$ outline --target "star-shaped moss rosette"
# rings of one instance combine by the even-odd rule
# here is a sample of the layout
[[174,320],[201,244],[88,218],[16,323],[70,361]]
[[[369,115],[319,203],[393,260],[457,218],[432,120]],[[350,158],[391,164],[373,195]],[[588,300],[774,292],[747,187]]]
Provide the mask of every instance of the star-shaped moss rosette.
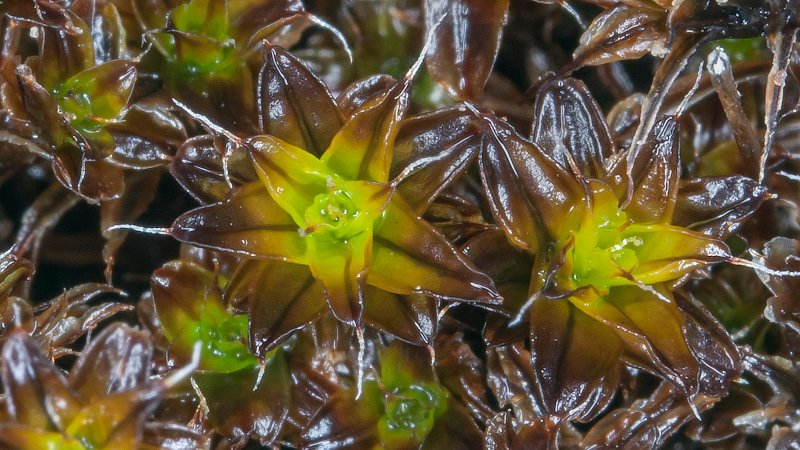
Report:
[[11,61],[2,68],[3,85],[2,108],[11,118],[4,122],[4,129],[19,138],[11,145],[21,147],[51,160],[55,176],[67,188],[91,201],[108,200],[118,197],[123,189],[121,168],[112,163],[112,154],[115,149],[115,139],[108,127],[120,124],[126,112],[137,76],[133,62],[121,59],[96,60],[91,28],[75,11],[67,10],[73,30],[60,27],[37,27],[39,44],[38,54],[29,58],[22,65]]
[[480,431],[465,407],[453,398],[447,389],[438,382],[430,360],[430,354],[424,349],[396,341],[380,352],[380,367],[379,376],[366,382],[360,397],[356,398],[350,390],[343,390],[332,397],[314,416],[302,432],[301,441],[303,448],[334,447],[402,449],[425,448],[468,448],[480,442]]
[[234,314],[229,311],[223,302],[221,293],[225,280],[212,272],[193,263],[178,261],[174,261],[155,271],[152,280],[152,293],[157,315],[165,337],[170,344],[168,350],[168,358],[172,366],[184,363],[191,357],[195,342],[202,341],[199,369],[225,373],[256,366],[259,360],[248,351],[247,338],[247,316],[242,314]]
[[[21,450],[60,449],[76,450],[158,448],[158,442],[143,441],[143,430],[145,423],[167,391],[191,371],[191,366],[174,373],[167,379],[150,381],[149,374],[153,346],[147,333],[134,330],[123,324],[116,324],[102,330],[83,351],[67,377],[42,353],[38,345],[21,329],[13,332],[4,340],[0,373],[4,394],[3,422],[0,426],[0,446]],[[186,443],[203,445],[204,437],[178,424],[168,424],[174,429],[181,428]]]
[[291,385],[283,348],[276,348],[259,358],[250,353],[248,343],[248,315],[231,310],[223,301],[222,292],[227,280],[222,276],[189,261],[172,261],[154,272],[152,283],[152,294],[158,321],[165,342],[168,365],[172,367],[183,364],[191,358],[196,342],[201,342],[198,366],[193,378],[208,407],[205,419],[215,430],[233,441],[253,436],[267,446],[278,438],[288,415]]
[[[766,35],[773,57],[765,92],[764,143],[756,171],[759,182],[765,175],[765,165],[774,141],[785,83],[782,79],[790,64],[792,49],[797,41],[797,32],[800,26],[796,5],[786,1],[766,2],[713,2],[653,0],[592,1],[606,10],[596,17],[581,37],[579,46],[574,53],[574,62],[566,68],[566,73],[585,65],[598,65],[621,60],[639,58],[649,52],[665,58],[652,79],[651,88],[642,105],[642,118],[633,139],[633,147],[638,146],[650,133],[670,89],[693,55],[702,45],[714,40],[738,53],[747,38],[761,39]],[[731,45],[737,39],[739,45]]]
[[[739,354],[722,327],[700,306],[672,295],[672,290],[694,271],[732,258],[727,247],[717,236],[725,236],[764,200],[764,190],[752,179],[736,176],[680,181],[679,146],[676,121],[668,116],[657,122],[651,135],[637,151],[617,153],[601,112],[585,87],[579,81],[555,79],[544,83],[537,100],[531,143],[495,117],[478,112],[485,130],[482,147],[478,156],[482,181],[493,215],[503,233],[488,231],[468,242],[464,251],[495,277],[512,319],[495,316],[487,324],[484,337],[502,353],[523,339],[531,339],[528,359],[530,380],[523,384],[539,410],[550,420],[589,420],[606,407],[619,383],[621,362],[643,368],[671,382],[687,397],[702,395],[719,398],[739,371]],[[722,193],[719,186],[739,187]],[[693,187],[680,193],[680,185]],[[516,264],[492,262],[512,260]]]
[[166,89],[174,98],[174,102],[183,109],[190,111],[193,116],[236,133],[251,135],[259,129],[255,121],[257,105],[256,92],[259,88],[255,79],[262,47],[269,40],[277,45],[291,46],[299,40],[303,29],[313,23],[328,27],[322,21],[306,12],[300,2],[275,2],[267,0],[193,0],[182,2],[158,1],[148,4],[152,10],[135,3],[134,7],[144,35],[161,56],[146,62],[148,69],[164,79]]
[[[389,172],[396,134],[408,100],[410,81],[408,77],[365,99],[351,118],[331,139],[330,144],[320,157],[273,136],[258,136],[247,141],[246,145],[261,183],[249,183],[233,192],[228,200],[192,211],[175,220],[171,232],[178,240],[244,256],[307,265],[325,296],[303,288],[284,308],[288,311],[302,301],[305,306],[291,311],[303,317],[290,317],[294,324],[288,331],[310,321],[324,309],[323,297],[337,318],[352,325],[362,326],[364,310],[372,297],[378,320],[391,330],[392,316],[405,316],[405,311],[391,312],[398,305],[381,292],[405,295],[424,294],[447,299],[490,302],[499,300],[492,281],[473,267],[444,237],[415,213],[395,191],[395,186],[389,183]],[[395,277],[399,270],[404,277]]]

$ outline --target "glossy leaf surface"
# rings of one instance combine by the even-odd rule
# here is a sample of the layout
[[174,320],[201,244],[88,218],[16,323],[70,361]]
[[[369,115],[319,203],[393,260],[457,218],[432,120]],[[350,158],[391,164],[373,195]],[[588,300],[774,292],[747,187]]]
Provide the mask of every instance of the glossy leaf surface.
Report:
[[263,369],[252,366],[228,373],[207,373],[197,376],[197,384],[209,407],[208,421],[222,434],[232,439],[252,437],[266,445],[276,440],[281,432],[287,417],[290,404],[290,376],[284,354],[279,350],[268,355],[265,359]]
[[536,252],[548,237],[557,235],[570,208],[580,196],[580,187],[570,172],[566,171],[536,145],[524,140],[506,124],[493,117],[483,116],[484,139],[479,159],[482,181],[494,217],[515,245]]
[[619,382],[620,372],[619,358],[623,349],[622,342],[614,332],[604,324],[595,320],[567,301],[540,298],[535,301],[530,313],[531,327],[531,373],[536,375],[533,392],[538,398],[546,413],[558,419],[587,421],[607,407]]
[[572,78],[548,80],[539,90],[534,109],[534,120],[530,138],[565,170],[572,170],[592,178],[602,178],[606,171],[604,164],[614,151],[614,146],[604,118],[599,107],[583,83]]
[[453,95],[462,99],[475,100],[479,99],[490,73],[499,49],[502,29],[506,21],[509,2],[505,0],[458,0],[454,1],[434,0],[426,0],[424,4],[426,29],[433,37],[430,48],[426,56],[426,63],[431,76],[440,83]]
[[266,61],[259,74],[259,106],[261,121],[260,128],[262,133],[274,136],[298,147],[303,148],[317,156],[321,156],[343,124],[343,120],[337,106],[325,85],[301,62],[289,53],[278,47],[273,46],[265,50]]
[[202,342],[201,369],[224,373],[231,372],[254,366],[257,362],[256,358],[249,353],[247,339],[247,317],[243,315],[234,315],[227,311],[222,299],[220,281],[215,274],[191,263],[171,262],[155,272],[152,279],[154,299],[158,316],[166,337],[171,343],[169,356],[181,362],[189,360],[196,342]]

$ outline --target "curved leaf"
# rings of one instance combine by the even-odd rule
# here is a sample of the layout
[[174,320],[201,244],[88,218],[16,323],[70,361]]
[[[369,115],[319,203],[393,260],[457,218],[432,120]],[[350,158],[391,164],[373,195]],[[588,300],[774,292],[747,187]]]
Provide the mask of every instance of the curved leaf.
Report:
[[731,256],[728,247],[721,241],[687,229],[670,225],[657,224],[653,225],[644,225],[632,224],[626,228],[622,234],[623,239],[636,240],[635,252],[639,262],[630,272],[635,279],[644,284],[653,284],[677,279],[697,269],[716,263],[728,260]]
[[482,182],[493,216],[512,242],[519,247],[535,252],[550,237],[559,236],[570,209],[584,194],[573,175],[563,169],[537,146],[524,140],[506,124],[491,116],[483,115],[484,135],[479,161]]
[[270,46],[265,49],[265,61],[258,75],[259,94],[258,99],[261,132],[274,136],[298,147],[302,148],[319,157],[323,154],[344,122],[341,114],[326,86],[300,61],[289,53],[279,47]]
[[430,347],[438,329],[438,313],[436,300],[420,295],[401,296],[367,285],[365,289],[365,297],[363,314],[364,322],[370,326],[390,334],[412,344]]
[[336,100],[338,106],[345,118],[349,120],[365,106],[365,104],[382,96],[397,84],[397,80],[391,76],[383,74],[376,74],[354,82],[347,86],[339,95]]
[[85,199],[91,203],[114,200],[120,197],[124,190],[124,177],[122,168],[113,164],[107,159],[91,159],[84,149],[71,144],[65,144],[55,149],[52,165],[55,176],[64,186]]
[[82,351],[80,357],[70,371],[70,386],[78,392],[86,402],[90,402],[97,398],[114,393],[132,390],[146,383],[149,378],[149,371],[153,350],[149,333],[135,330],[122,323],[116,323],[109,326],[91,340],[90,344]]
[[258,440],[264,445],[269,445],[279,438],[289,413],[291,398],[291,377],[284,353],[279,351],[270,356],[264,363],[263,374],[259,367],[249,368],[226,374],[214,373],[206,373],[195,376],[197,384],[209,407],[208,423],[224,436],[234,440],[246,439],[251,437]]
[[183,123],[174,115],[158,104],[139,101],[129,107],[122,119],[115,123],[111,123],[105,128],[114,136],[115,144],[112,158],[115,163],[124,167],[134,169],[147,169],[165,165],[171,161],[174,153],[187,139],[187,131]]
[[680,148],[678,124],[673,117],[666,117],[657,122],[644,145],[637,147],[633,153],[628,155],[627,161],[631,184],[625,212],[637,223],[652,223],[657,222],[670,223],[674,212],[678,190],[678,182],[680,174]]
[[575,306],[589,316],[614,329],[624,344],[626,353],[633,355],[636,364],[640,364],[660,375],[679,388],[685,396],[691,397],[698,393],[699,388],[698,371],[698,364],[686,343],[684,332],[685,319],[673,299],[668,296],[660,286],[653,289],[659,289],[659,296],[634,286],[614,287],[604,299],[597,301],[585,301],[572,296],[570,300]]
[[2,359],[0,363],[0,377],[6,398],[5,403],[6,411],[13,421],[42,430],[49,429],[51,423],[64,428],[78,412],[80,405],[76,396],[67,386],[64,378],[59,370],[42,353],[38,345],[22,330],[17,330],[6,337],[2,350]]
[[253,182],[233,191],[230,197],[225,201],[194,209],[177,218],[171,228],[170,234],[180,241],[225,252],[258,258],[279,259],[291,262],[306,262],[306,243],[298,232],[298,227],[294,220],[275,202],[260,182]]
[[[531,139],[564,169],[576,171],[587,177],[599,179],[605,175],[605,163],[615,150],[608,127],[599,106],[581,80],[567,78],[547,80],[539,90],[534,108],[534,119],[531,132]],[[569,159],[573,161],[576,167],[572,168]]]
[[726,177],[706,177],[688,180],[681,180],[672,223],[679,226],[690,228],[707,235],[723,239],[735,231],[748,216],[755,212],[767,197],[767,189],[752,178],[740,176],[730,176]]
[[395,139],[399,129],[400,121],[408,106],[410,86],[410,80],[401,80],[382,95],[367,102],[361,107],[334,137],[329,147],[320,158],[330,169],[345,179],[375,181],[384,183],[388,182]]
[[348,390],[342,390],[327,402],[322,408],[317,411],[303,430],[300,438],[301,448],[318,448],[341,449],[347,448],[368,449],[374,448],[380,444],[377,432],[377,424],[383,413],[383,394],[375,382],[366,382],[362,394],[358,401],[353,400],[355,394]]
[[230,148],[228,142],[222,138],[209,135],[203,135],[186,139],[178,150],[170,167],[170,172],[173,176],[189,194],[202,203],[220,202],[229,196],[232,188],[225,176],[225,165],[230,183],[236,187],[258,179],[248,154],[243,147]]
[[321,283],[313,277],[308,266],[274,261],[265,261],[247,260],[239,264],[225,289],[225,298],[232,303],[237,303],[242,299],[246,299],[249,306],[249,340],[251,351],[262,358],[273,348],[279,344],[295,330],[313,321],[327,309]]
[[162,325],[163,334],[170,342],[168,356],[170,365],[191,360],[193,349],[197,342],[202,342],[199,369],[223,373],[228,373],[255,366],[258,360],[248,351],[247,332],[247,317],[243,315],[233,315],[226,308],[223,302],[217,275],[197,265],[178,260],[169,263],[154,272],[152,279],[152,294],[159,321]]
[[534,301],[530,314],[530,331],[532,372],[536,377],[534,392],[547,413],[561,420],[578,420],[584,422],[591,420],[609,405],[620,382],[621,368],[619,361],[623,348],[622,342],[612,329],[587,315],[566,300],[553,300],[540,297]]
[[463,105],[439,110],[406,119],[402,123],[396,140],[390,175],[399,192],[418,214],[422,214],[430,205],[441,191],[463,173],[469,166],[480,148],[481,142],[481,129],[474,114]]
[[[492,279],[479,271],[439,233],[430,225],[419,218],[401,198],[394,197],[387,208],[383,220],[375,226],[372,259],[367,283],[394,293],[403,294],[422,293],[444,298],[469,301],[494,302],[500,300]],[[403,277],[398,277],[397,273],[402,273]]]
[[317,236],[312,235],[308,236],[309,241],[308,246],[309,254],[308,263],[315,278],[321,281],[327,302],[337,319],[354,326],[361,322],[364,300],[364,283],[369,271],[373,243],[371,233],[366,231],[344,242],[319,242]]
[[259,177],[267,188],[270,194],[280,206],[294,218],[296,224],[304,228],[307,226],[305,215],[305,211],[313,202],[317,195],[328,191],[328,187],[332,179],[333,173],[325,164],[311,154],[302,149],[274,137],[265,135],[254,138],[249,141],[249,153]]
[[432,35],[431,45],[426,56],[426,64],[431,77],[440,83],[453,95],[463,99],[478,100],[489,77],[496,57],[499,50],[503,27],[506,23],[509,4],[509,0],[425,0],[424,5],[426,32]]
[[627,59],[636,59],[652,51],[657,52],[665,47],[667,36],[667,30],[665,26],[666,11],[653,8],[644,8],[629,6],[625,4],[618,4],[598,15],[580,38],[580,45],[573,54],[574,66],[579,67],[585,65],[599,65]]
[[75,12],[67,10],[69,21],[74,27],[74,33],[67,33],[59,29],[48,27],[42,28],[39,43],[38,63],[39,67],[36,73],[38,81],[47,89],[51,91],[70,77],[95,65],[94,50],[90,28]]

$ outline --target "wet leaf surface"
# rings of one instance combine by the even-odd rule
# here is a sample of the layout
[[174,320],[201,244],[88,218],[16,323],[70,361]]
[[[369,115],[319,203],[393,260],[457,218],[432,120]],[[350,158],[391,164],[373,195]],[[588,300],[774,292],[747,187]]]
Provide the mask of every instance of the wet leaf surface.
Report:
[[426,0],[424,4],[426,31],[432,34],[431,48],[426,56],[426,63],[431,76],[437,81],[443,84],[450,93],[462,99],[477,100],[487,80],[499,48],[503,25],[505,24],[509,1],[505,0],[496,1],[476,0],[459,0],[452,2],[437,0]]
[[126,449],[375,448],[398,449],[793,448],[800,419],[800,328],[796,304],[800,114],[797,1],[589,0],[582,2],[457,0],[340,1],[260,0],[8,0],[0,4],[0,442],[2,449]]

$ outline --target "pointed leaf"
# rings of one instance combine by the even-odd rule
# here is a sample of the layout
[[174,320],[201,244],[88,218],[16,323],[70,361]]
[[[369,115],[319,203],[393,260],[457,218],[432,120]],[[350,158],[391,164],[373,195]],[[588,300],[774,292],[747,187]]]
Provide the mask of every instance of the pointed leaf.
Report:
[[285,355],[279,351],[268,356],[261,375],[259,367],[245,369],[228,374],[208,373],[196,376],[197,385],[205,398],[209,408],[208,420],[210,425],[225,437],[234,440],[246,439],[250,437],[257,439],[264,445],[268,445],[280,437],[290,409],[291,381]]
[[95,66],[93,42],[89,26],[72,11],[66,11],[77,32],[70,33],[54,28],[42,28],[39,43],[38,63],[40,67],[36,72],[38,81],[47,89],[52,91],[71,76]]
[[112,157],[115,163],[124,167],[134,169],[147,169],[168,164],[171,160],[176,148],[180,147],[187,139],[187,132],[184,125],[177,117],[155,102],[151,103],[139,101],[129,107],[124,116],[115,123],[108,124],[106,130],[114,136],[115,145]]
[[364,104],[334,137],[330,146],[323,155],[321,159],[331,170],[346,179],[375,181],[384,183],[388,182],[395,138],[399,129],[400,121],[408,106],[410,86],[409,80],[402,80],[381,96]]
[[121,323],[116,323],[109,326],[91,340],[70,371],[70,386],[78,392],[86,402],[90,402],[99,397],[114,393],[132,390],[144,384],[148,379],[153,350],[149,333],[135,330]]
[[437,376],[442,386],[446,388],[453,397],[451,401],[455,400],[465,405],[476,420],[480,423],[487,423],[495,413],[490,401],[485,381],[487,374],[484,360],[476,355],[467,342],[463,333],[457,332],[452,334],[438,334],[436,341],[436,358],[435,367]]
[[625,210],[629,217],[638,223],[652,223],[657,222],[670,223],[674,212],[678,190],[678,182],[680,174],[680,151],[679,132],[677,123],[673,117],[667,117],[658,121],[655,125],[645,144],[638,147],[634,153],[628,156],[627,162],[631,179],[630,196]]
[[196,343],[201,341],[200,369],[226,373],[254,366],[258,360],[248,351],[247,334],[247,317],[243,315],[234,315],[227,311],[223,302],[217,276],[197,265],[180,261],[172,261],[154,272],[152,279],[152,293],[159,321],[162,325],[164,335],[170,342],[168,357],[172,366],[177,362],[189,361]]
[[[259,31],[275,23],[280,23],[281,19],[297,16],[306,17],[298,13],[305,12],[302,0],[275,0],[266,2],[247,0],[229,0],[227,4],[231,25],[231,32],[238,42],[247,42],[258,35]],[[291,48],[295,42],[276,41],[272,36],[269,42],[278,43],[284,48]],[[297,39],[301,38],[298,34]]]
[[431,345],[437,330],[438,313],[436,300],[420,295],[402,296],[368,285],[365,288],[365,296],[363,317],[365,323],[372,327],[392,335],[409,343],[422,346]]
[[512,130],[510,126],[490,116],[483,115],[484,127],[483,144],[479,159],[481,178],[493,215],[500,226],[515,245],[533,252],[538,251],[548,235],[552,237],[560,234],[568,212],[578,199],[584,195],[573,175],[563,169],[535,145],[524,140]]
[[466,449],[472,447],[482,440],[482,433],[470,415],[468,410],[461,403],[449,398],[446,411],[441,416],[437,418],[432,429],[425,439],[421,449],[426,450],[433,450],[446,448],[451,449],[461,448]]
[[724,239],[736,230],[747,217],[754,213],[767,197],[767,189],[752,178],[739,176],[730,176],[726,177],[707,177],[688,180],[682,180],[678,195],[672,224],[693,229],[704,234]]
[[60,371],[42,353],[38,345],[22,330],[17,330],[7,336],[3,345],[0,367],[0,376],[5,396],[5,408],[9,416],[13,421],[39,429],[49,429],[52,423],[60,428],[66,426],[78,412],[80,405],[74,393],[67,387],[66,382]]
[[257,176],[247,151],[243,147],[229,148],[225,139],[209,135],[203,135],[190,138],[184,141],[174,158],[170,167],[170,172],[186,191],[201,203],[209,203],[221,201],[228,197],[231,191],[231,187],[225,177],[225,162],[227,158],[228,178],[235,187],[257,180]]
[[297,224],[272,198],[260,182],[253,182],[234,191],[226,201],[204,206],[188,212],[176,219],[171,228],[171,235],[180,241],[221,251],[258,258],[271,258],[294,262],[304,262],[306,257],[306,243],[299,234]]
[[579,446],[588,450],[598,450],[612,448],[660,448],[670,441],[669,438],[690,421],[694,419],[694,410],[703,412],[713,406],[715,400],[701,397],[691,400],[693,407],[687,401],[685,395],[667,383],[662,383],[650,397],[637,400],[628,407],[622,408],[609,412],[588,431]]
[[650,52],[663,51],[666,42],[667,34],[664,23],[666,12],[662,10],[656,9],[634,7],[623,4],[619,4],[602,13],[594,20],[580,38],[580,45],[573,53],[574,65],[578,67],[585,65],[599,65],[622,60],[639,58]]
[[[605,173],[605,163],[614,151],[614,144],[600,108],[582,81],[571,78],[565,79],[552,79],[545,82],[539,90],[534,109],[534,119],[530,138],[565,170],[575,170],[589,178],[602,178]],[[569,159],[573,160],[576,167],[570,167]]]
[[639,264],[631,270],[631,274],[640,282],[646,284],[653,284],[676,279],[695,270],[730,258],[730,252],[727,246],[721,241],[687,229],[670,225],[644,225],[632,224],[626,228],[622,234],[623,238],[636,240],[635,252]]
[[424,4],[426,32],[432,34],[432,41],[426,57],[427,68],[433,79],[439,82],[453,95],[463,99],[478,100],[490,74],[499,49],[502,29],[507,19],[509,0],[458,0],[454,1],[438,0],[426,0]]
[[122,168],[115,166],[107,159],[94,159],[87,155],[85,148],[80,148],[71,143],[66,143],[55,149],[52,165],[55,176],[64,186],[85,199],[91,203],[113,200],[120,197],[124,189],[124,178]]
[[141,436],[141,430],[147,416],[151,415],[157,406],[165,390],[164,386],[158,383],[152,383],[138,389],[121,392],[98,398],[83,408],[64,431],[69,435],[78,437],[81,442],[88,448],[111,448],[123,450],[136,450]]
[[397,80],[391,76],[383,74],[375,74],[349,84],[339,95],[336,100],[338,106],[345,118],[349,121],[357,113],[368,103],[383,96],[397,84]]
[[545,417],[545,412],[539,402],[539,397],[532,390],[536,388],[531,383],[538,378],[533,372],[530,352],[524,347],[521,341],[513,344],[489,348],[486,356],[488,373],[487,383],[492,392],[497,399],[500,407],[506,409],[510,407],[518,421],[524,423],[533,423]]
[[[430,225],[418,217],[402,199],[395,197],[389,204],[382,222],[376,225],[371,265],[367,283],[388,291],[400,294],[421,293],[443,298],[469,301],[494,302],[500,299],[492,280],[478,270],[440,234]],[[397,273],[402,273],[403,277],[398,277]]]
[[[22,104],[26,113],[37,126],[41,127],[45,133],[50,145],[59,145],[65,140],[64,120],[59,113],[55,99],[49,93],[46,88],[37,82],[30,67],[21,63],[15,69],[16,80],[19,86]],[[49,153],[49,148],[43,149]]]
[[553,300],[540,297],[533,304],[530,314],[531,327],[530,331],[532,371],[537,376],[534,385],[538,387],[534,392],[549,415],[565,420],[589,421],[610,404],[620,380],[621,370],[619,361],[622,351],[622,342],[612,329],[575,308],[568,300]]
[[361,397],[354,401],[355,393],[347,390],[342,390],[327,402],[321,409],[317,411],[303,430],[300,438],[301,448],[358,448],[369,449],[374,448],[380,444],[377,433],[377,424],[383,413],[383,394],[375,382],[366,382]]
[[256,355],[261,357],[285,339],[294,331],[313,321],[327,309],[321,283],[313,277],[308,266],[274,261],[264,261],[248,260],[240,263],[226,287],[225,298],[233,304],[245,299],[249,307],[249,339],[251,351]]
[[614,287],[605,298],[594,301],[586,301],[571,296],[570,301],[580,310],[595,319],[614,329],[625,344],[625,351],[631,353],[639,363],[643,363],[648,370],[652,370],[676,386],[687,396],[694,396],[698,391],[698,364],[686,343],[683,329],[685,321],[674,300],[665,293],[663,288],[658,286],[653,289],[659,289],[659,296],[634,286]]
[[[54,93],[65,112],[84,113],[89,120],[96,118],[108,121],[116,119],[121,115],[132,93],[137,74],[135,67],[130,61],[122,60],[113,60],[83,71],[73,76],[58,86]],[[64,103],[68,98],[71,103]],[[79,130],[84,131],[72,122]]]
[[423,214],[440,192],[461,175],[469,166],[480,148],[481,138],[480,126],[474,114],[465,107],[459,106],[435,111],[407,119],[402,122],[395,146],[391,170],[391,176],[401,195],[414,209],[417,214]]
[[315,75],[298,59],[279,47],[269,45],[265,52],[265,62],[260,71],[258,80],[259,92],[259,111],[261,133],[276,137],[296,146],[304,149],[318,157],[322,155],[344,122],[337,106],[327,88],[319,78]]
[[700,382],[699,391],[704,396],[721,398],[728,395],[735,379],[741,375],[741,359],[738,348],[727,331],[713,315],[694,300],[681,295],[675,295],[676,303],[683,313],[685,318],[684,331],[687,344],[699,365],[700,371],[698,378]]

